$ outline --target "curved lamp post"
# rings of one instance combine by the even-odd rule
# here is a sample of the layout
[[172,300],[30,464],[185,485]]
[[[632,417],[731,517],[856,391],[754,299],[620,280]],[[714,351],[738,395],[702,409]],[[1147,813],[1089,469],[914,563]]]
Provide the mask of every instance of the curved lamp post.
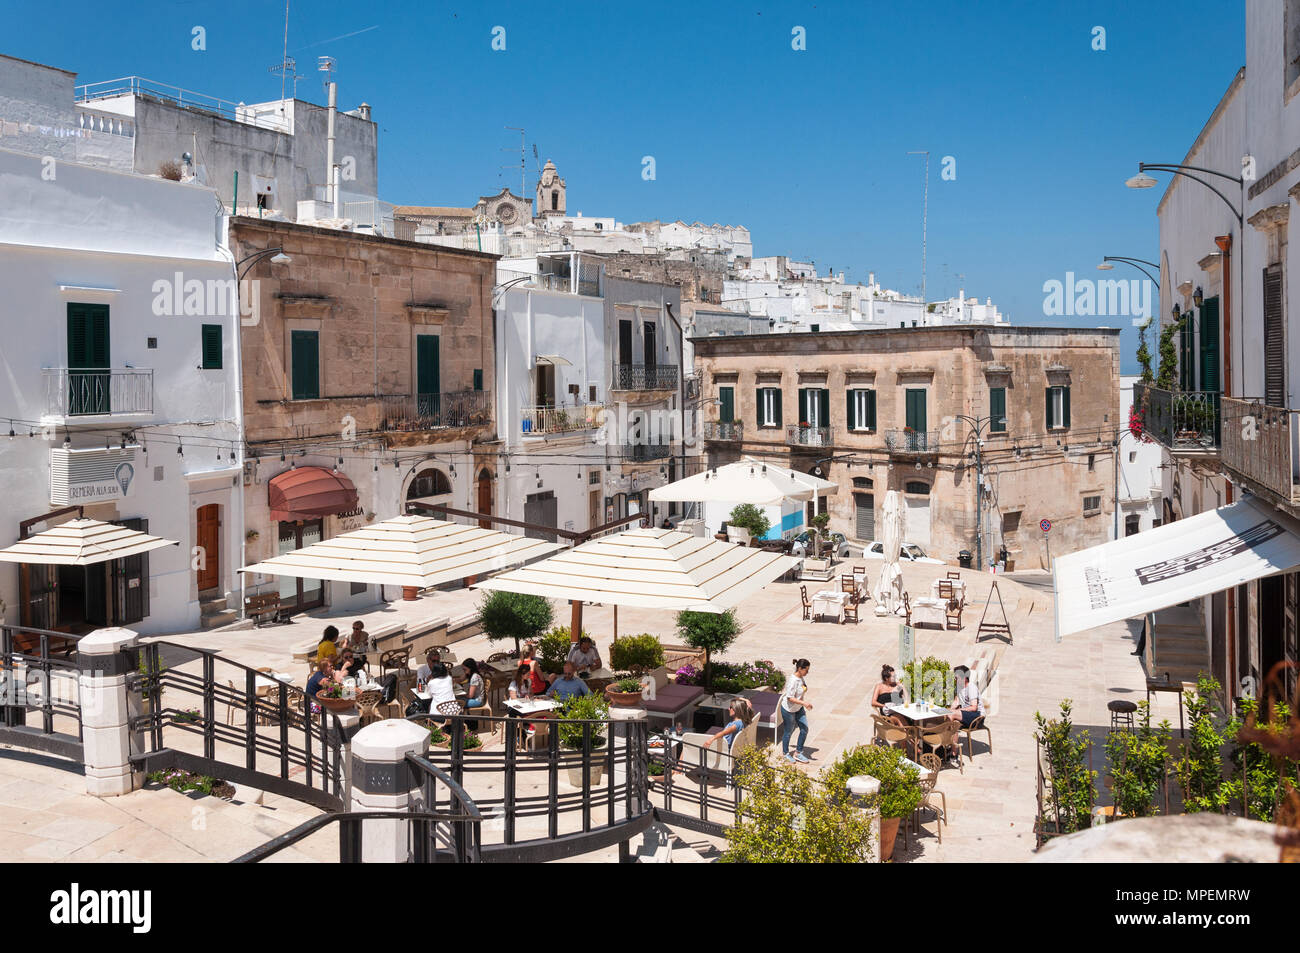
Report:
[[291,257],[285,254],[282,246],[275,246],[252,254],[237,262],[237,276],[240,281],[257,262],[269,257],[273,264],[286,264],[292,261]]

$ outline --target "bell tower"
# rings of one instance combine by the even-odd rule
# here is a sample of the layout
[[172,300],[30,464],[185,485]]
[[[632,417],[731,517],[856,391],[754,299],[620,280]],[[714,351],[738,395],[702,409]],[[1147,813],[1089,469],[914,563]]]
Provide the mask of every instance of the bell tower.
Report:
[[553,161],[548,159],[539,178],[536,191],[537,218],[563,217],[566,213],[566,181],[559,177]]

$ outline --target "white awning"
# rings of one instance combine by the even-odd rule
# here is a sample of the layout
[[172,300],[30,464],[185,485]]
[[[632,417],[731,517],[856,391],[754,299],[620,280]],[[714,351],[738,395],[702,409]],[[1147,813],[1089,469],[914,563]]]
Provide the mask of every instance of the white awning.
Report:
[[304,578],[425,588],[461,578],[496,571],[559,550],[559,544],[470,525],[452,523],[421,516],[400,516],[244,567],[240,572]]
[[558,599],[657,609],[681,610],[686,609],[718,613],[731,609],[790,569],[797,560],[779,554],[679,532],[657,529],[635,529],[593,540],[540,561],[475,584],[475,588],[531,594]]
[[31,564],[84,566],[132,556],[177,543],[173,541],[153,536],[103,521],[81,518],[62,523],[22,540],[0,551],[0,561]]
[[536,363],[541,364],[549,364],[555,366],[572,366],[571,362],[562,356],[558,355],[536,355]]
[[1128,537],[1053,559],[1057,640],[1066,635],[1159,610],[1260,578],[1300,568],[1300,524],[1259,500],[1250,498]]
[[759,460],[746,459],[741,461],[717,467],[651,490],[649,494],[651,500],[658,502],[717,502],[738,504],[773,505],[787,500],[804,501],[831,494],[838,484],[811,475]]

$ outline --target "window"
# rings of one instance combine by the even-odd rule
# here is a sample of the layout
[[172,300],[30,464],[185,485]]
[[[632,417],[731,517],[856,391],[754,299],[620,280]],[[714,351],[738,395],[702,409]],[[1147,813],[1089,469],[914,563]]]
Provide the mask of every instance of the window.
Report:
[[319,333],[315,331],[305,331],[293,330],[291,334],[291,363],[292,399],[297,400],[318,399],[320,395],[319,378]]
[[930,493],[930,484],[923,481],[907,481],[905,484],[905,493],[927,495]]
[[452,493],[452,487],[447,475],[440,470],[433,468],[429,468],[420,471],[409,486],[406,497],[408,501],[423,497],[444,495]]
[[781,389],[777,388],[757,388],[758,426],[763,427],[780,427],[782,423]]
[[729,386],[724,387],[719,387],[719,422],[725,424],[734,422],[735,419],[734,414],[735,407],[734,402],[734,388]]
[[601,481],[600,470],[593,470],[589,471],[589,475],[588,479],[589,485],[600,485]]
[[853,487],[861,489],[869,489],[873,488],[873,481],[871,478],[863,477],[853,477]]
[[876,429],[876,394],[874,390],[868,389],[856,389],[847,391],[847,428],[854,431],[870,431]]
[[109,399],[110,337],[109,306],[69,302],[67,306],[67,364],[69,371],[69,415],[109,413],[111,408]]
[[1286,362],[1285,341],[1285,327],[1282,298],[1283,291],[1282,266],[1274,263],[1263,270],[1263,338],[1264,360],[1264,395],[1266,404],[1275,407],[1287,407],[1285,375]]
[[1132,514],[1125,517],[1125,535],[1129,536],[1137,534],[1140,530],[1140,515],[1136,514]]
[[1006,387],[990,387],[990,415],[991,419],[990,428],[990,433],[1003,433],[1007,431],[1006,414]]
[[799,402],[800,424],[806,424],[811,428],[829,427],[829,391],[823,388],[800,388],[799,393]]
[[1087,458],[1087,468],[1089,472],[1093,472],[1095,467],[1095,454],[1089,454]]
[[364,594],[368,588],[368,584],[364,582],[350,582],[350,595],[355,595]]
[[1083,497],[1083,512],[1085,516],[1095,515],[1101,512],[1101,495],[1091,495]]
[[1283,18],[1283,39],[1284,93],[1289,92],[1290,88],[1300,77],[1300,0],[1286,0]]
[[1135,463],[1137,458],[1137,451],[1129,451],[1129,463]]
[[473,390],[478,391],[483,391],[483,369],[474,369],[473,374]]
[[917,432],[925,432],[927,419],[926,392],[924,388],[914,389],[910,388],[905,390],[905,426]]
[[1046,389],[1046,420],[1048,429],[1065,429],[1070,427],[1070,386],[1051,386]]
[[202,361],[201,365],[203,369],[222,369],[222,325],[203,324],[201,328],[201,341]]

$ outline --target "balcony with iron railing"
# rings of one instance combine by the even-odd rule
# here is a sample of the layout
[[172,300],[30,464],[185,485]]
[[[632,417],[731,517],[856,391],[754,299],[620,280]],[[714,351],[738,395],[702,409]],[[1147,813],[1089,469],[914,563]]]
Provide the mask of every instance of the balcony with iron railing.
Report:
[[886,450],[896,454],[933,454],[938,452],[939,446],[939,431],[917,430],[909,427],[901,430],[886,430],[884,434]]
[[1220,398],[1221,438],[1220,460],[1223,467],[1255,491],[1263,490],[1278,501],[1300,505],[1300,449],[1295,444],[1300,431],[1299,411],[1269,406],[1257,399],[1230,398],[1225,396]]
[[1213,454],[1219,451],[1221,432],[1221,394],[1217,391],[1198,391],[1176,392],[1141,384],[1134,384],[1134,410],[1140,418],[1143,432],[1172,452],[1180,454]]
[[597,428],[603,423],[604,406],[597,402],[573,406],[538,406],[521,408],[521,431],[526,436],[541,436],[567,433]]
[[455,428],[484,427],[492,423],[492,408],[489,392],[482,389],[448,393],[427,393],[412,395],[386,395],[379,398],[381,414],[380,430],[402,432]]
[[58,418],[152,414],[154,397],[153,370],[132,368],[90,369],[74,368],[44,368],[46,416]]
[[821,427],[798,425],[787,426],[787,436],[786,443],[791,446],[814,447],[826,447],[831,445],[831,431],[829,427]]
[[662,364],[620,364],[615,366],[613,390],[630,391],[669,390],[676,389],[678,385],[679,369],[678,365]]
[[711,421],[704,424],[704,439],[708,440],[729,441],[742,441],[744,437],[744,430],[743,423],[738,421],[724,422]]
[[667,444],[625,444],[622,448],[622,457],[625,462],[639,463],[659,460],[668,458],[671,454],[671,447]]

